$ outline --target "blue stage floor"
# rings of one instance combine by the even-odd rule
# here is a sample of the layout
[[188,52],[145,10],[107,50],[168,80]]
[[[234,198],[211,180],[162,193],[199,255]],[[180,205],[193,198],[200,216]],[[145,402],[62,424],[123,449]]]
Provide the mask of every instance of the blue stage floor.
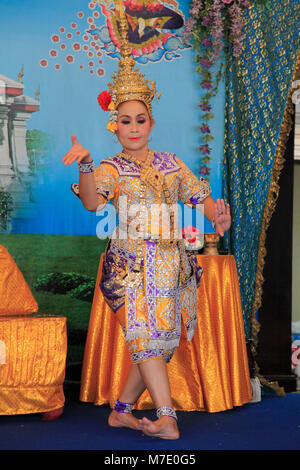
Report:
[[[110,409],[106,406],[97,407],[92,404],[80,402],[76,399],[67,396],[64,415],[56,421],[49,422],[41,420],[41,416],[37,414],[27,415],[0,416],[0,450],[7,450],[124,450],[300,450],[300,393],[292,393],[282,397],[264,397],[260,403],[250,404],[224,412],[211,414],[204,412],[178,412],[178,420],[181,433],[181,439],[174,441],[168,441],[155,438],[150,438],[132,430],[111,428],[106,424]],[[155,419],[154,411],[134,412],[140,417],[145,415],[150,419]]]

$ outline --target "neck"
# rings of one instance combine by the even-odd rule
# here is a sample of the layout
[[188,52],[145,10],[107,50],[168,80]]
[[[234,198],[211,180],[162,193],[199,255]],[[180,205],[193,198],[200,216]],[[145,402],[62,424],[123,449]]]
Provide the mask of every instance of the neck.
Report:
[[147,147],[140,149],[135,151],[135,150],[123,148],[123,152],[143,162],[146,161],[148,154],[148,147]]

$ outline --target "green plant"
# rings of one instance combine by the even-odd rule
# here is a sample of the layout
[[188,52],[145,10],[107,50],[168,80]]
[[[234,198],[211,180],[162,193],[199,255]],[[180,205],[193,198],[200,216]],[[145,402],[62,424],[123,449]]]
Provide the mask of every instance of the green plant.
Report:
[[10,219],[11,212],[13,211],[13,200],[11,194],[6,191],[2,188],[0,188],[0,230],[5,230],[7,229],[7,225]]

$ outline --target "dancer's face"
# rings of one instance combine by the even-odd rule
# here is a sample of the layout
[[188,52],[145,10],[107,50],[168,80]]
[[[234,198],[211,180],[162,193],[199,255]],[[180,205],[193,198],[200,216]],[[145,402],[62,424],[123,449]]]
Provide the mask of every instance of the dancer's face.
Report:
[[138,154],[144,150],[147,151],[148,147],[148,141],[150,132],[154,124],[154,120],[150,118],[146,107],[143,102],[132,100],[120,104],[118,108],[118,129],[116,133],[119,141],[123,147],[123,149],[129,153]]

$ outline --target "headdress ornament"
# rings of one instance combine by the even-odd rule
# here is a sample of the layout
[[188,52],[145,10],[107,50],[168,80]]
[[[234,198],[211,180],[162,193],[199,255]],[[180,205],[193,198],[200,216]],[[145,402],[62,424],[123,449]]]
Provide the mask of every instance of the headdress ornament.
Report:
[[156,97],[157,101],[160,97],[157,92],[155,80],[151,82],[140,72],[138,68],[134,69],[135,61],[131,55],[131,51],[129,45],[127,36],[128,30],[128,25],[123,8],[122,1],[119,0],[120,28],[121,43],[120,48],[121,59],[119,61],[119,68],[112,76],[112,81],[108,84],[109,90],[101,92],[98,98],[99,105],[106,111],[110,110],[110,118],[107,127],[108,130],[114,133],[117,129],[117,108],[119,104],[131,100],[138,100],[143,102],[147,108],[150,117],[152,117],[152,100]]

